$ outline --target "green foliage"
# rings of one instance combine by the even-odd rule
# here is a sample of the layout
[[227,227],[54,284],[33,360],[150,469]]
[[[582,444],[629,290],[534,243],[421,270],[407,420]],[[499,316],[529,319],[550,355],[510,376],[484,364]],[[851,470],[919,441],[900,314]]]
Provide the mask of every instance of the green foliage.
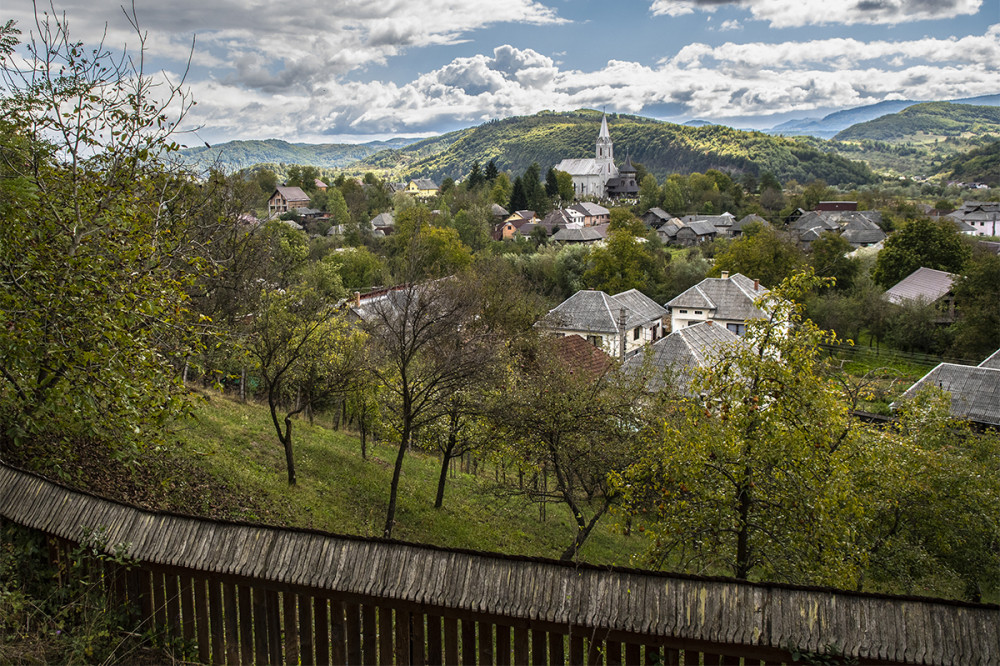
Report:
[[56,466],[69,452],[59,447],[75,437],[100,437],[123,451],[160,441],[164,424],[186,407],[171,361],[183,359],[197,344],[193,320],[189,317],[187,289],[196,273],[213,269],[198,259],[199,233],[186,209],[184,181],[168,170],[167,155],[175,149],[166,113],[175,105],[182,114],[189,104],[181,91],[168,85],[156,90],[157,82],[134,68],[139,61],[100,51],[88,51],[72,40],[55,17],[39,17],[40,30],[26,46],[26,62],[4,47],[0,107],[0,197],[4,221],[0,229],[0,444],[38,445],[41,459]]
[[898,140],[920,134],[928,134],[940,136],[960,136],[966,133],[985,134],[1000,134],[1000,107],[968,105],[943,102],[931,102],[910,106],[898,113],[886,115],[871,121],[856,124],[836,135],[834,139],[838,141],[851,141],[866,140],[889,141]]
[[953,352],[964,358],[984,358],[1000,347],[1000,257],[988,251],[975,252],[967,264],[964,273],[953,283],[958,319],[953,326],[955,336]]
[[724,270],[731,274],[740,273],[752,279],[759,279],[763,285],[771,288],[800,269],[804,262],[804,258],[796,243],[785,234],[770,227],[762,225],[749,225],[742,235],[731,242],[715,255],[715,261],[709,275],[718,278]]
[[945,175],[951,179],[968,182],[981,182],[995,187],[1000,186],[1000,141],[994,141],[986,146],[958,154],[942,162],[939,172]]
[[606,243],[591,250],[587,261],[588,267],[583,275],[583,281],[588,287],[615,294],[632,289],[649,292],[657,288],[665,279],[664,262],[652,253],[645,239],[636,237],[631,230],[622,228],[610,233]]
[[746,336],[723,350],[694,380],[693,397],[679,402],[656,436],[650,438],[643,459],[615,479],[627,499],[626,510],[634,525],[650,536],[650,560],[688,571],[728,573],[737,577],[849,585],[858,573],[859,548],[854,536],[854,524],[862,512],[851,471],[857,457],[865,453],[852,433],[848,412],[837,385],[824,376],[816,345],[829,336],[801,317],[798,307],[790,301],[816,286],[817,280],[810,275],[796,275],[774,289],[762,305],[772,314],[768,320],[748,322]]
[[891,235],[885,240],[883,250],[879,252],[872,275],[875,282],[886,288],[891,287],[921,267],[950,272],[959,273],[971,254],[969,246],[964,243],[956,227],[950,220],[934,221],[924,217],[917,217],[906,222],[901,229]]

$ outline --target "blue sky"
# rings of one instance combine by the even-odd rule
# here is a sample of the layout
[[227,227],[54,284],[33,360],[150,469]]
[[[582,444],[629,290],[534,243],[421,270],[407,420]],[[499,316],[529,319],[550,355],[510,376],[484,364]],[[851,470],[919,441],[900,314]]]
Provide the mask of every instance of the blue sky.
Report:
[[[198,103],[184,121],[204,141],[275,138],[306,142],[355,142],[396,135],[425,136],[481,123],[491,118],[579,108],[603,108],[679,122],[697,118],[744,127],[767,128],[790,118],[812,117],[887,99],[950,99],[1000,93],[1000,4],[994,0],[481,0],[298,0],[293,3],[269,3],[258,0],[135,0],[139,21],[147,34],[147,58],[175,80],[192,55],[187,84]],[[67,0],[54,6],[68,17],[71,36],[91,43],[107,29],[109,44],[137,43],[116,0]],[[25,33],[34,26],[31,1],[7,0],[1,15],[15,19]]]

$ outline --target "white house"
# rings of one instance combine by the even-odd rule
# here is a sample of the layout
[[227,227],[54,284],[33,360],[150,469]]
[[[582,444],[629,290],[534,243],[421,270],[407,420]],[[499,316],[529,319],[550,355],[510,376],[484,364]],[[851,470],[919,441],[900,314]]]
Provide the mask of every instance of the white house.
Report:
[[612,296],[598,290],[581,290],[547,313],[535,326],[561,336],[575,335],[583,338],[615,358],[627,357],[663,335],[666,310],[640,292],[634,289]]
[[758,280],[752,280],[738,273],[730,277],[724,271],[721,278],[706,278],[665,304],[670,314],[671,330],[676,330],[710,320],[738,335],[742,335],[745,331],[746,322],[753,319],[764,319],[768,315],[754,304],[755,300],[768,293],[769,290],[761,286]]

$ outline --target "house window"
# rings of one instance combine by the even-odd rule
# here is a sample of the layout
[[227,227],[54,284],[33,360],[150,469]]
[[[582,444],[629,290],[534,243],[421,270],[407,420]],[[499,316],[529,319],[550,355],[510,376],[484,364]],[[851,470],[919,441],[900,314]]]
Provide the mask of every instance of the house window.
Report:
[[703,311],[695,311],[694,315],[702,315],[703,313]]
[[633,332],[633,339],[634,341],[639,339],[640,335],[640,328],[637,327]]
[[745,332],[745,324],[727,323],[727,329],[737,335],[742,336]]
[[681,314],[687,314],[688,312],[687,310],[683,310],[683,309],[679,311]]
[[603,341],[602,336],[592,335],[588,335],[586,339],[588,342],[596,347],[601,347]]

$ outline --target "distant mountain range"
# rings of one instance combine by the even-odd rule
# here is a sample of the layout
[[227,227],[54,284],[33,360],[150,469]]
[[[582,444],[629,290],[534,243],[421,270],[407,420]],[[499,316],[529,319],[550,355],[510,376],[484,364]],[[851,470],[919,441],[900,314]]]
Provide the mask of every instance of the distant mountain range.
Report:
[[277,139],[232,141],[216,145],[184,149],[179,152],[186,163],[201,169],[219,165],[229,169],[241,169],[264,163],[306,165],[324,168],[343,168],[383,150],[401,148],[418,140],[410,138],[395,138],[387,141],[376,141],[360,144],[319,144],[291,143]]
[[[763,131],[772,134],[791,136],[805,135],[828,139],[856,124],[866,122],[890,114],[897,113],[911,106],[924,103],[919,101],[907,100],[893,100],[839,111],[820,118],[807,118],[790,120]],[[953,104],[963,104],[987,106],[1000,106],[1000,94],[952,100]]]

